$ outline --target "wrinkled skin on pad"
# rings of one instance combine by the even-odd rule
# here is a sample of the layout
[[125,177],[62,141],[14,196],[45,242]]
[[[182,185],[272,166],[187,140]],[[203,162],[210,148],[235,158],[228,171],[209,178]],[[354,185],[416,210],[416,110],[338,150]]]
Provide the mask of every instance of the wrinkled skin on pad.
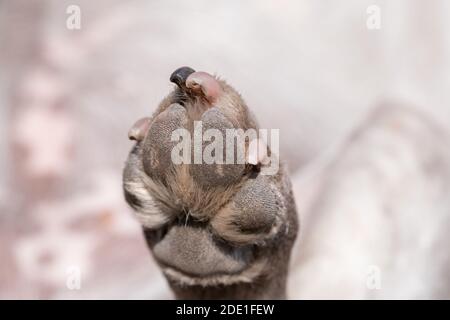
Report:
[[233,253],[233,249],[214,239],[211,233],[205,228],[188,226],[176,226],[169,230],[163,241],[158,242],[153,249],[155,257],[162,263],[166,265],[189,274],[197,276],[207,276],[216,273],[237,273],[243,271],[252,258],[252,251],[248,248],[240,248],[238,253]]
[[[194,121],[202,121],[203,133],[208,129],[216,129],[225,138],[227,129],[258,129],[256,121],[239,94],[228,84],[205,72],[196,72],[187,66],[176,70],[170,78],[177,86],[173,92],[163,100],[152,117],[139,120],[130,130],[129,137],[136,142],[125,166],[123,177],[125,197],[134,210],[143,227],[147,243],[178,298],[283,298],[285,294],[286,278],[291,249],[297,233],[297,218],[289,180],[283,167],[273,176],[260,175],[260,163],[220,164],[174,164],[171,160],[172,149],[178,142],[170,141],[173,130],[184,128],[193,135]],[[204,152],[210,141],[204,141],[201,147]],[[192,145],[192,159],[194,150]]]

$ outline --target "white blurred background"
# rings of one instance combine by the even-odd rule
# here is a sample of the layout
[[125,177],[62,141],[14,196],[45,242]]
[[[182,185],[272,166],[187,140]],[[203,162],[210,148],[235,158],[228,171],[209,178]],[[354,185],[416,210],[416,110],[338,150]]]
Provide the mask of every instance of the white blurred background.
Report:
[[[176,1],[0,0],[0,298],[77,298],[138,299],[171,298],[171,293],[147,250],[138,223],[134,221],[121,193],[121,171],[131,145],[126,131],[138,118],[149,115],[173,86],[167,79],[173,70],[182,65],[220,75],[240,91],[264,128],[280,128],[281,156],[289,165],[301,221],[301,233],[293,253],[288,296],[293,299],[328,298],[450,298],[450,44],[450,3],[446,1],[397,0],[393,1],[337,0],[284,1]],[[81,28],[72,30],[66,26],[70,4],[81,9]],[[369,29],[367,8],[375,4],[380,10],[380,29]],[[80,288],[70,285],[75,275],[80,275]]]

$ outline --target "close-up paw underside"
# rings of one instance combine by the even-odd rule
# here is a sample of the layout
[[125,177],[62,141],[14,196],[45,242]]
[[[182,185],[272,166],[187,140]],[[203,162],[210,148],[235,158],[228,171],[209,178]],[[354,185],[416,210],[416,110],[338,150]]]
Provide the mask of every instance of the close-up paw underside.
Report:
[[[153,115],[145,115],[132,126],[127,136],[136,143],[129,154],[123,174],[124,196],[142,225],[148,246],[176,296],[181,298],[284,298],[286,293],[286,279],[291,249],[297,234],[298,225],[295,205],[288,176],[276,153],[258,136],[259,128],[256,119],[238,92],[223,80],[206,72],[198,72],[188,67],[181,67],[174,71],[169,80],[176,85],[173,91],[163,99]],[[275,157],[279,168],[271,175],[263,171]]]

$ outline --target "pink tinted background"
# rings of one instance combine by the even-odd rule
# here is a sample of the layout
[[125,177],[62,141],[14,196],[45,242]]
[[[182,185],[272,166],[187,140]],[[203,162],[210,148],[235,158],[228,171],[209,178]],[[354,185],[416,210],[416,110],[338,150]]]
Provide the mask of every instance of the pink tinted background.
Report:
[[[150,114],[172,85],[168,80],[170,73],[182,64],[220,75],[241,92],[264,128],[280,128],[281,156],[289,164],[302,223],[301,235],[293,253],[289,290],[290,298],[450,298],[450,256],[448,231],[450,224],[450,138],[450,3],[446,1],[270,1],[116,1],[2,0],[0,10],[0,298],[109,298],[172,298],[166,284],[146,248],[140,229],[123,199],[121,188],[121,170],[132,143],[127,140],[127,130],[136,119]],[[381,8],[381,30],[366,29],[366,8],[374,3]],[[81,8],[81,30],[66,29],[66,7],[75,4]],[[367,286],[367,271],[374,265],[381,271],[382,287],[374,291]],[[66,285],[69,270],[73,265],[81,271],[81,290],[70,290]]]

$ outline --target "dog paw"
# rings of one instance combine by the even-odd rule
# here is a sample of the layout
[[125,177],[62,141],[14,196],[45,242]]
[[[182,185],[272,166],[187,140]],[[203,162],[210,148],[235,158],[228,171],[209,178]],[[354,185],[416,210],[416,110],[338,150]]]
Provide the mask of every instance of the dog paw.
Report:
[[[257,127],[249,115],[247,108],[237,92],[220,79],[203,72],[195,72],[192,68],[181,67],[172,74],[171,81],[178,86],[171,95],[162,102],[154,118],[144,118],[135,123],[129,133],[129,138],[136,141],[127,161],[123,175],[125,198],[135,211],[135,215],[143,226],[146,240],[156,259],[167,276],[184,285],[198,285],[205,286],[243,282],[250,282],[271,268],[266,263],[272,258],[280,260],[276,246],[284,242],[290,247],[296,231],[295,211],[287,180],[281,171],[272,176],[261,174],[262,156],[254,150],[269,148],[264,144],[252,149],[254,138],[246,136],[243,129]],[[173,138],[176,131],[185,133],[181,141]],[[288,256],[281,255],[282,264],[288,260]],[[181,154],[180,145],[188,146]]]

